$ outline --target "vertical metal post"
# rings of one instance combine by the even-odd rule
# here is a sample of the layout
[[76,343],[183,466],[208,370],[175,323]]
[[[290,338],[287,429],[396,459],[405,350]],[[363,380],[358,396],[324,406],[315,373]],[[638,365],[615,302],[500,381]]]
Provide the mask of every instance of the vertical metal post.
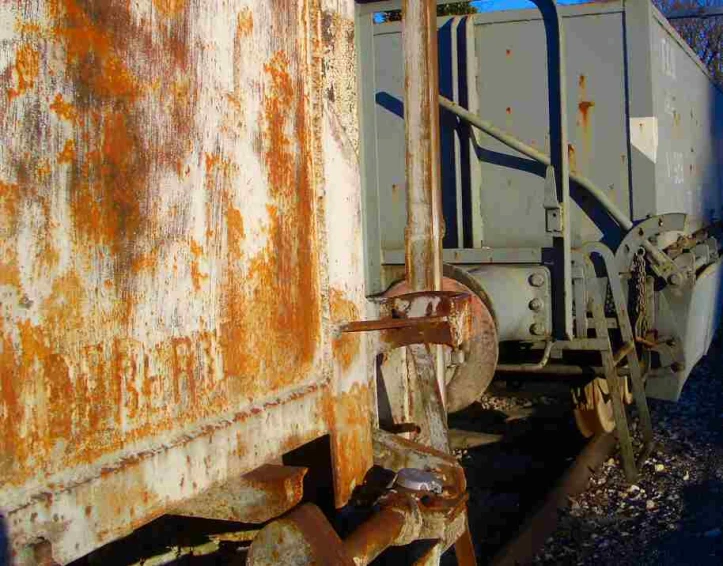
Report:
[[[407,201],[407,222],[405,236],[405,250],[406,278],[412,292],[442,290],[442,253],[443,221],[441,195],[438,51],[436,0],[403,0],[402,6],[405,83],[405,114]],[[434,448],[448,452],[448,445],[445,400],[446,391],[444,353],[441,346],[433,347],[422,345],[409,347],[417,372],[416,390],[409,393],[417,400],[425,422],[421,423],[425,440]],[[430,355],[434,360],[434,364],[429,363]]]
[[549,114],[550,118],[550,149],[551,163],[554,169],[558,203],[562,206],[562,231],[552,237],[555,253],[553,272],[555,283],[553,288],[555,309],[553,322],[555,337],[566,340],[573,336],[572,306],[571,248],[571,211],[569,187],[569,173],[567,131],[567,109],[564,31],[561,17],[555,0],[532,0],[541,12],[546,32],[547,47]]
[[442,274],[442,217],[440,163],[440,144],[438,90],[438,67],[436,9],[436,0],[403,0],[403,40],[405,79],[405,107],[407,193],[406,260],[406,277],[412,291],[441,290]]

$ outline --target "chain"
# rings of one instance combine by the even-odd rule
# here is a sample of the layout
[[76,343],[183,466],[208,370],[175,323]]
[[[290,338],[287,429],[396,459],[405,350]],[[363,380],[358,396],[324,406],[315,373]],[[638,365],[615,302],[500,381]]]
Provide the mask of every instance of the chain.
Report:
[[647,277],[645,254],[639,251],[633,257],[632,270],[631,268],[635,290],[635,310],[636,316],[634,332],[636,338],[645,338],[650,326],[648,308]]

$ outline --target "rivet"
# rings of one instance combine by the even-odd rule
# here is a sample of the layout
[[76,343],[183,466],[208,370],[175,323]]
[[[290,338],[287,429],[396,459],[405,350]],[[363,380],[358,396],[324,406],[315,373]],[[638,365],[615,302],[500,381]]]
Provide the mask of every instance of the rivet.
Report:
[[529,278],[529,283],[534,287],[541,287],[544,285],[545,279],[543,275],[539,273],[533,273]]
[[532,311],[537,312],[539,312],[543,307],[543,301],[539,298],[533,298],[529,303],[529,307]]

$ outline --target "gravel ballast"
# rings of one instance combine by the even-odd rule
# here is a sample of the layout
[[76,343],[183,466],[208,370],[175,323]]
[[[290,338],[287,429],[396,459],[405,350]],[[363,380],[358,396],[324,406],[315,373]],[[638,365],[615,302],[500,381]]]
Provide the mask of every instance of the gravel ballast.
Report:
[[637,484],[627,485],[618,457],[612,458],[594,475],[586,492],[570,501],[570,508],[562,514],[557,529],[537,556],[535,564],[623,565],[627,564],[684,565],[723,565],[723,342],[719,335],[707,355],[692,372],[678,403],[649,400],[655,433],[656,447],[643,469]]

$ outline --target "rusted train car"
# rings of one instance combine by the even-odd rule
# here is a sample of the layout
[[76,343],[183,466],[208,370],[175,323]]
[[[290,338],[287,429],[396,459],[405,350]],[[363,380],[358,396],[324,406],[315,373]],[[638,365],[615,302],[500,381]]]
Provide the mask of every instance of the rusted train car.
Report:
[[[486,251],[443,250],[445,216],[442,186],[436,1],[250,0],[207,2],[200,0],[20,0],[0,4],[2,146],[0,150],[0,511],[11,564],[70,563],[167,513],[247,524],[248,564],[309,563],[366,565],[387,548],[425,541],[415,564],[434,564],[453,545],[460,565],[475,563],[467,522],[464,473],[447,449],[446,412],[464,407],[483,391],[497,366],[500,334],[507,315],[464,260],[442,274],[448,254],[500,257]],[[630,336],[620,276],[597,277],[587,258],[570,248],[565,106],[557,99],[559,112],[550,119],[551,155],[531,154],[546,163],[544,247],[554,251],[551,262],[524,260],[524,276],[487,260],[501,287],[530,283],[534,298],[553,303],[541,336],[515,341],[515,355],[533,359],[514,366],[507,357],[500,371],[534,372],[545,368],[570,373],[598,364],[611,389],[616,422],[627,431],[617,392],[627,371],[644,411],[638,356],[648,346],[674,363],[679,349],[650,335]],[[372,123],[378,97],[363,90],[375,81],[375,12],[404,8],[404,133],[399,139],[405,172],[403,217],[388,218],[405,226],[403,257],[377,248],[383,234],[368,222],[380,207],[373,197],[380,156]],[[698,268],[719,264],[711,230],[688,234],[674,216],[631,226],[620,224],[638,239],[623,241],[651,260],[642,276],[650,288],[675,284],[669,301],[688,302]],[[350,503],[354,492],[370,512],[340,539],[327,516]],[[563,46],[562,21],[553,0],[539,0],[551,46]],[[308,479],[322,471],[331,477],[317,492],[331,497],[326,517],[316,506]],[[549,82],[565,80],[562,51],[549,53]],[[442,105],[485,132],[491,129],[467,110],[444,99]],[[609,279],[614,297],[613,313],[601,310],[597,288]],[[687,235],[665,252],[655,239],[666,228]],[[566,363],[561,352],[578,349],[603,360]],[[529,156],[530,148],[501,133],[502,141]]]
[[[249,553],[249,564],[276,564],[280,553],[324,555],[327,564],[366,563],[387,546],[430,537],[439,541],[428,556],[439,555],[465,532],[464,476],[452,458],[376,430],[371,367],[376,350],[421,342],[456,343],[469,329],[465,299],[454,294],[415,295],[405,302],[369,303],[364,288],[353,0],[293,0],[217,2],[194,0],[24,0],[0,3],[2,75],[0,177],[0,504],[12,564],[68,563],[166,513],[264,524],[294,508],[293,514],[263,532]],[[342,544],[314,504],[301,506],[305,473],[317,467],[331,470],[334,506],[343,507],[375,462],[389,469],[426,469],[419,479],[399,477],[394,495],[359,533]],[[329,446],[327,458],[294,459],[304,465],[285,466],[283,457],[320,438]],[[428,27],[421,5],[413,8],[421,34]],[[422,508],[418,493],[428,493],[437,504]],[[408,324],[402,320],[411,307],[422,312]],[[386,528],[370,536],[380,519]]]

